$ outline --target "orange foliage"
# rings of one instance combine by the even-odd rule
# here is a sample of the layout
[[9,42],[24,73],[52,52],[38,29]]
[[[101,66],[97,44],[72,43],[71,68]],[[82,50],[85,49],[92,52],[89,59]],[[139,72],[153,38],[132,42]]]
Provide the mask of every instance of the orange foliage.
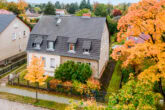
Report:
[[[114,50],[111,56],[115,59],[118,60],[122,60],[123,62],[123,67],[127,67],[129,65],[133,65],[137,71],[136,70],[137,74],[139,71],[137,70],[141,70],[142,72],[140,73],[139,78],[140,79],[146,78],[152,81],[152,82],[157,81],[161,78],[165,78],[165,39],[164,35],[165,29],[165,0],[142,0],[139,2],[134,4],[128,9],[128,13],[120,19],[118,24],[118,28],[120,31],[118,34],[118,42],[125,40],[129,36],[139,37],[140,34],[143,33],[147,35],[150,35],[150,40],[145,41],[144,43],[138,44],[131,43],[130,41],[126,41],[124,45],[124,46],[114,49]],[[143,72],[142,68],[144,60],[148,60],[154,62],[154,65],[151,65],[147,70],[146,68]]]
[[59,83],[60,85],[62,81],[57,79],[54,79],[50,81],[50,87],[52,88],[56,88]]
[[44,76],[45,71],[44,68],[44,63],[41,58],[39,58],[32,56],[32,61],[31,61],[29,66],[27,68],[28,72],[24,78],[32,83],[39,83],[39,85],[43,85],[45,80],[47,79],[47,76]]
[[22,14],[25,14],[25,8],[29,5],[23,0],[18,0],[18,1],[17,5],[19,10],[20,10]]

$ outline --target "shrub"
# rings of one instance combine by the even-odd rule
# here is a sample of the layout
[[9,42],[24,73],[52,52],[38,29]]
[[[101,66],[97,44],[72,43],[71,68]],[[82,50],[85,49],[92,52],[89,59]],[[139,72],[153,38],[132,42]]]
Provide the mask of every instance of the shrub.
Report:
[[54,89],[58,86],[57,85],[61,84],[62,81],[60,80],[54,79],[49,82],[50,83],[50,87]]
[[75,63],[72,61],[69,61],[65,62],[66,63],[60,65],[55,71],[55,78],[64,81],[62,82],[68,81],[72,81],[76,80],[80,82],[85,83],[88,78],[91,77],[92,73],[92,71],[89,65],[87,64],[81,64]]
[[88,79],[87,83],[87,87],[92,90],[100,90],[101,89],[100,86],[100,82],[99,81],[92,78],[91,78],[89,79]]
[[24,80],[25,75],[29,72],[26,70],[25,70],[21,72],[19,76],[20,79]]
[[111,35],[112,35],[117,32],[118,32],[117,27],[117,22],[112,19],[111,18],[108,14],[107,18],[107,22],[109,31]]

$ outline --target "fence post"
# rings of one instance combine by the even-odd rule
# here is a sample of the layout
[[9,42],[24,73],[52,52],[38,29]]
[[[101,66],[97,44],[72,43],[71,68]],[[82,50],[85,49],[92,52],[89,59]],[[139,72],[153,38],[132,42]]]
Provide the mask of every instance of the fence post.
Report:
[[29,88],[29,81],[27,79],[27,85]]
[[47,89],[49,92],[50,89],[50,85],[48,81],[47,83]]
[[18,76],[18,86],[19,84],[19,74]]

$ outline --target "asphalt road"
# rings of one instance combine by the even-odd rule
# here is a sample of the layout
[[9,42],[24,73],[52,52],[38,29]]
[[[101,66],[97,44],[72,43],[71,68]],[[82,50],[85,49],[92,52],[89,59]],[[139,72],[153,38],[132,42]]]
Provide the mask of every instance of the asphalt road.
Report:
[[42,108],[31,106],[33,105],[23,104],[19,103],[6,100],[2,99],[0,99],[0,110],[49,110],[47,109]]

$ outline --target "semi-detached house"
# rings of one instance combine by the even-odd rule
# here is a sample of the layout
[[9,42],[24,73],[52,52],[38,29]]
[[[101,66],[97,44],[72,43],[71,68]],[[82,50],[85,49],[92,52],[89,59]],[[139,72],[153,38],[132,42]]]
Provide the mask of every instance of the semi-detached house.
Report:
[[30,35],[27,48],[28,60],[29,64],[31,60],[33,55],[37,57],[42,57],[45,63],[45,67],[46,73],[44,74],[47,74],[51,76],[54,76],[54,70],[61,64],[62,64],[67,61],[70,60],[74,61],[78,63],[87,63],[91,66],[93,73],[93,77],[98,78],[98,80],[101,76],[109,59],[109,33],[106,22],[106,18],[100,17],[94,17],[84,16],[80,17],[72,16],[43,16],[33,29]]

